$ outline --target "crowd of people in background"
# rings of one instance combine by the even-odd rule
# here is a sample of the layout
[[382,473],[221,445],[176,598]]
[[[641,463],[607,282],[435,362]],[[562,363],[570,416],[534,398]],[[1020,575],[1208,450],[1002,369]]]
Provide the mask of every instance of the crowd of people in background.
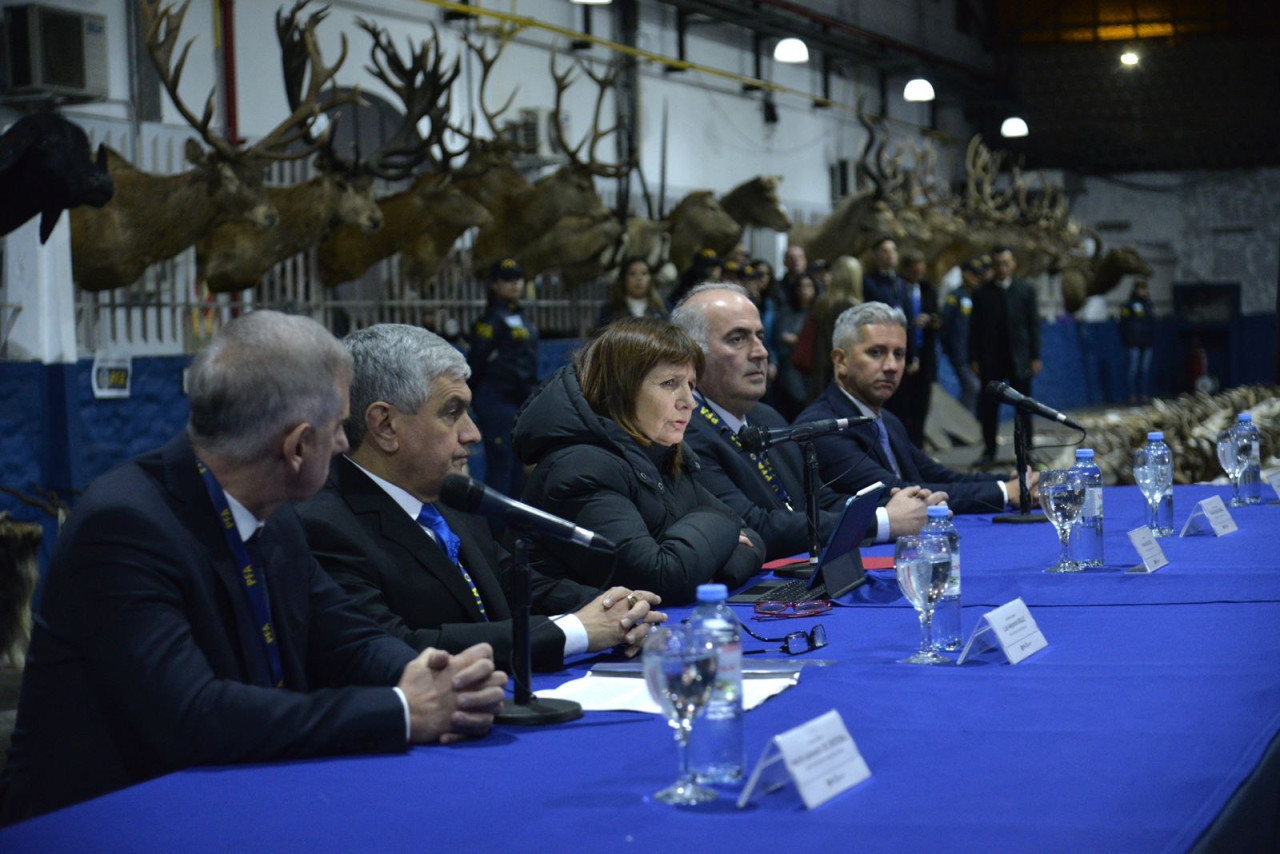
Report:
[[[722,258],[709,249],[697,253],[690,268],[671,286],[664,289],[645,258],[626,258],[597,317],[596,330],[628,318],[664,319],[698,284],[717,282],[741,286],[760,316],[768,356],[766,401],[789,422],[828,389],[834,378],[831,356],[836,321],[848,308],[875,301],[903,311],[908,324],[906,362],[898,391],[885,406],[901,420],[914,447],[927,447],[926,425],[941,358],[945,358],[957,380],[961,405],[979,419],[984,433],[980,465],[994,462],[999,401],[984,392],[986,384],[996,379],[1028,394],[1031,380],[1039,371],[1039,338],[1034,289],[1013,276],[1017,261],[1005,246],[966,261],[959,267],[960,281],[944,294],[928,277],[926,259],[916,247],[900,247],[893,238],[883,237],[872,245],[867,270],[856,256],[844,255],[831,259],[810,258],[799,244],[786,248],[780,277],[766,258],[751,258],[742,243]],[[487,484],[511,496],[523,490],[523,471],[510,444],[518,408],[537,387],[537,330],[519,305],[528,288],[517,262],[506,259],[489,270],[490,300],[485,313],[471,328],[469,359],[485,453],[482,473]],[[1143,280],[1121,311],[1121,333],[1129,353],[1129,387],[1134,400],[1146,394],[1151,360],[1151,308]]]

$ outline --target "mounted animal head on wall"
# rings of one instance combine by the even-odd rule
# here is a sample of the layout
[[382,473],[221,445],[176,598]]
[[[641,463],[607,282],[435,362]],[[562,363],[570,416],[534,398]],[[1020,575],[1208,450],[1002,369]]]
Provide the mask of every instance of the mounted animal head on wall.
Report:
[[95,160],[87,136],[81,128],[56,113],[39,113],[22,117],[0,137],[0,198],[5,202],[0,208],[0,236],[9,233],[37,214],[41,214],[40,235],[41,244],[47,241],[63,211],[80,205],[103,206],[113,197],[113,182],[107,170],[106,148],[100,145]]

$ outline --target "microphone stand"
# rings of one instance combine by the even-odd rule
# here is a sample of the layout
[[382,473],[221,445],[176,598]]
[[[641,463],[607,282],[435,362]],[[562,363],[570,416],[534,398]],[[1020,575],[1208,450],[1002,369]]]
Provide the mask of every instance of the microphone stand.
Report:
[[816,569],[820,560],[822,546],[819,534],[819,504],[818,499],[820,484],[819,467],[816,449],[812,441],[800,442],[804,450],[805,462],[804,478],[806,511],[809,541],[809,566]]
[[582,705],[572,701],[555,699],[538,699],[530,690],[532,666],[530,627],[531,575],[525,538],[515,539],[511,580],[512,628],[513,640],[512,666],[515,685],[515,704],[507,703],[495,717],[496,722],[504,724],[527,725],[541,725],[571,721],[583,717]]
[[1015,456],[1019,486],[1019,512],[994,516],[992,521],[996,523],[1039,523],[1049,521],[1044,514],[1032,515],[1027,472],[1029,456],[1029,450],[1027,438],[1030,432],[1029,425],[1030,413],[1020,408],[1015,408],[1014,417],[1014,434]]

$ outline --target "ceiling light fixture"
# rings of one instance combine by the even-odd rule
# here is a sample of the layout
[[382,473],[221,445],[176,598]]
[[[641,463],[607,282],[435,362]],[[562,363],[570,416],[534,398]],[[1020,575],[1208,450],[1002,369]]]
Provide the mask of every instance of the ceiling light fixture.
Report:
[[931,82],[922,77],[917,77],[908,81],[904,87],[903,96],[907,102],[929,102],[935,100],[935,92]]
[[570,0],[571,3],[582,5],[609,5],[612,0]]
[[1029,133],[1029,129],[1026,121],[1016,116],[1012,116],[1005,119],[1001,126],[1000,132],[1002,137],[1007,138],[1013,138],[1026,137]]
[[788,37],[779,41],[775,47],[773,55],[774,60],[778,62],[795,64],[809,62],[809,52],[806,45],[800,38]]
[[1121,64],[1127,67],[1134,67],[1138,65],[1140,61],[1140,58],[1138,54],[1131,50],[1127,50],[1119,56]]

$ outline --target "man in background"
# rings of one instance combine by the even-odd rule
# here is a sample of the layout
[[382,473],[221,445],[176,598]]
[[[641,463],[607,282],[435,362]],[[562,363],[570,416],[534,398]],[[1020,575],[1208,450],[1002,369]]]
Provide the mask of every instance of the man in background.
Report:
[[[1013,277],[1017,262],[1009,247],[1000,246],[992,251],[994,279],[974,292],[969,338],[970,363],[981,384],[978,413],[983,433],[984,450],[979,464],[993,463],[996,457],[1000,398],[987,389],[992,382],[1006,382],[1026,396],[1032,395],[1032,379],[1041,372],[1041,335],[1036,293],[1029,283]],[[1030,448],[1033,437],[1028,433],[1026,440]]]

